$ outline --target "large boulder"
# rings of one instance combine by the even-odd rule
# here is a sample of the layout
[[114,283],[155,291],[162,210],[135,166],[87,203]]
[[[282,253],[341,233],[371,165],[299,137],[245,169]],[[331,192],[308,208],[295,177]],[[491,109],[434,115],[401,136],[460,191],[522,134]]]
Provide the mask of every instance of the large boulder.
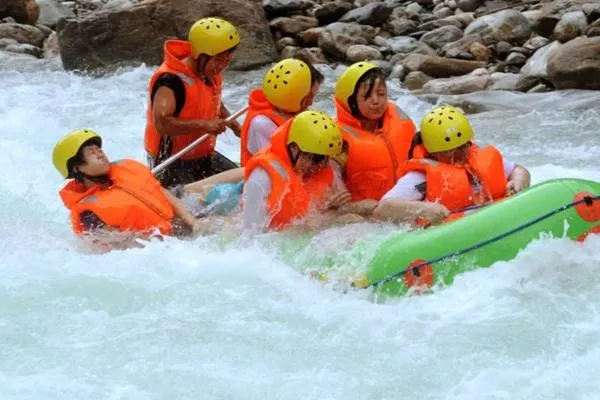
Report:
[[278,56],[260,0],[229,0],[225,2],[218,0],[149,0],[143,3],[123,9],[112,9],[98,11],[78,20],[72,19],[62,20],[58,26],[58,34],[62,59],[65,69],[100,73],[112,71],[121,66],[136,65],[143,63],[156,66],[162,62],[164,40],[176,38],[186,38],[190,26],[200,18],[217,15],[229,20],[238,27],[241,37],[241,42],[234,55],[231,65],[231,69],[247,69],[276,61]]
[[319,34],[318,46],[322,49],[325,54],[336,59],[344,60],[348,49],[351,45],[360,44],[366,45],[370,43],[374,38],[377,32],[375,28],[367,25],[363,25],[352,23],[337,22],[329,25]]
[[549,56],[547,70],[549,79],[556,89],[567,89],[574,88],[581,89],[600,90],[600,37],[595,37],[589,38],[583,37],[579,37],[559,47]]
[[11,17],[18,23],[28,24],[32,25],[35,24],[39,16],[40,10],[38,5],[35,0],[0,0],[0,19],[7,17]]
[[504,10],[496,13],[479,17],[466,28],[464,34],[469,35],[477,34],[481,35],[485,42],[484,44],[489,44],[501,41],[514,42],[521,43],[528,39],[531,33],[531,24],[529,20],[520,13],[514,10]]
[[38,47],[42,46],[44,40],[47,36],[42,30],[34,26],[14,23],[5,23],[0,25],[0,38],[6,38],[13,39],[20,43],[29,44]]

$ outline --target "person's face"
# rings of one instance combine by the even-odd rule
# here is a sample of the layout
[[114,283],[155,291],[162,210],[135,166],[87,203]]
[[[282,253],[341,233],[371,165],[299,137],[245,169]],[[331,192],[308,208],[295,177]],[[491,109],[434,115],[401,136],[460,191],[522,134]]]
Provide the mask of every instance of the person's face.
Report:
[[85,145],[82,153],[82,157],[85,163],[76,167],[76,170],[86,175],[93,177],[107,175],[110,168],[110,161],[101,148],[95,144]]
[[291,150],[292,155],[296,158],[296,162],[294,165],[294,170],[302,176],[307,176],[311,175],[315,173],[322,168],[328,164],[329,158],[328,156],[321,155],[303,152],[293,143]]
[[470,147],[470,142],[451,150],[440,152],[430,154],[438,161],[449,164],[463,164],[467,163],[471,145]]
[[315,82],[311,87],[310,91],[307,96],[305,96],[302,100],[300,104],[301,107],[300,112],[301,112],[307,109],[313,104],[315,98],[318,91],[320,87],[320,83],[319,82]]
[[378,120],[382,118],[387,108],[388,102],[388,96],[386,84],[382,79],[377,79],[368,97],[366,97],[368,89],[368,84],[364,83],[359,87],[357,95],[357,103],[359,111],[363,117],[369,120]]
[[209,58],[204,67],[204,74],[208,76],[215,76],[222,72],[227,68],[233,57],[233,51],[226,51]]

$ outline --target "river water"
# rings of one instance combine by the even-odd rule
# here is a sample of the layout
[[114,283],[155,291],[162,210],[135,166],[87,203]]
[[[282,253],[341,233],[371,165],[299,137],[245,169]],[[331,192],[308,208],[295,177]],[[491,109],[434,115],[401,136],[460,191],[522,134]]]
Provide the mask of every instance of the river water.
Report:
[[[395,227],[363,224],[327,229],[296,254],[281,255],[276,248],[287,240],[282,233],[242,238],[216,236],[189,241],[170,240],[148,243],[146,247],[100,255],[88,252],[74,237],[57,193],[63,182],[51,164],[51,150],[60,136],[73,129],[90,126],[104,136],[104,149],[112,160],[128,157],[144,161],[143,133],[147,83],[152,71],[144,66],[99,79],[76,76],[45,65],[4,69],[0,74],[0,225],[0,399],[33,399],[568,399],[595,399],[600,389],[596,368],[600,368],[600,237],[591,237],[583,244],[561,239],[546,239],[533,243],[514,260],[460,275],[452,286],[436,288],[432,295],[406,297],[376,304],[366,292],[343,293],[299,274],[294,265],[323,262],[325,254],[358,269],[373,249],[355,250],[356,243],[365,238],[385,238]],[[600,92],[569,92],[543,94],[477,93],[460,98],[484,110],[471,117],[479,143],[497,144],[505,156],[530,168],[534,183],[558,177],[577,177],[600,180]],[[259,82],[263,71],[229,74],[223,98],[231,110],[244,106],[249,89]],[[391,97],[417,121],[432,105],[391,84]],[[342,71],[324,68],[327,81],[314,108],[332,112],[331,95],[336,76]],[[239,157],[238,140],[229,132],[219,139],[219,149],[232,158]]]

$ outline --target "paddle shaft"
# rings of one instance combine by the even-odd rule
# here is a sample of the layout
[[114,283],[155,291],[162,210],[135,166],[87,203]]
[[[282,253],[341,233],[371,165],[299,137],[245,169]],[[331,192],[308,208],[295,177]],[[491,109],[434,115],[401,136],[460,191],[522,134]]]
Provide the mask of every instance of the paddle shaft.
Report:
[[[205,141],[209,136],[209,134],[205,134],[200,137],[178,152],[168,158],[163,162],[154,168],[152,169],[152,173],[156,174],[163,170],[175,161],[191,150],[198,145]],[[227,122],[230,122],[238,118],[245,113],[246,113],[250,106],[245,106],[245,107],[232,114],[224,120]]]

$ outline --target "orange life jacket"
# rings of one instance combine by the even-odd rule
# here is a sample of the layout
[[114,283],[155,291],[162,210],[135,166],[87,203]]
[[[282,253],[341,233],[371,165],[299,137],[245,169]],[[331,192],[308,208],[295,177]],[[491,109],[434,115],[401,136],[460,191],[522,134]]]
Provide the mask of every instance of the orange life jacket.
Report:
[[249,99],[249,110],[245,118],[240,138],[241,142],[241,166],[245,166],[248,160],[254,155],[248,151],[248,135],[251,122],[257,115],[262,115],[270,119],[275,125],[280,126],[293,116],[284,112],[274,107],[267,99],[262,89],[254,89],[250,92]]
[[391,102],[382,118],[382,127],[373,133],[362,129],[360,123],[338,100],[334,99],[337,111],[337,119],[343,134],[343,138],[348,145],[347,160],[345,168],[345,181],[354,201],[367,199],[380,200],[383,195],[393,187],[399,177],[398,168],[408,159],[416,129],[414,124],[409,117]]
[[267,206],[270,217],[268,229],[277,230],[284,228],[295,220],[302,218],[318,207],[327,191],[332,186],[334,176],[332,168],[327,164],[309,177],[304,179],[294,171],[287,149],[287,141],[291,120],[277,129],[272,137],[271,145],[266,148],[250,159],[245,169],[245,179],[247,180],[255,168],[263,168],[268,174],[271,180],[272,188],[267,200]]
[[[221,105],[222,75],[217,76],[213,85],[209,86],[186,66],[182,61],[191,55],[191,44],[185,41],[175,40],[167,40],[164,47],[164,61],[152,77],[148,88],[149,92],[149,97],[147,113],[147,121],[145,133],[145,148],[147,152],[154,156],[158,154],[161,136],[154,125],[153,105],[151,99],[152,91],[158,78],[167,72],[179,77],[185,86],[185,103],[177,118],[184,119],[198,119],[211,120],[219,117]],[[210,134],[209,138],[181,157],[182,159],[191,160],[211,155],[214,151],[216,143],[216,136]],[[172,154],[176,153],[204,134],[204,131],[196,131],[191,134],[172,136]]]
[[95,186],[86,191],[82,183],[75,180],[70,181],[59,193],[64,204],[70,211],[72,227],[75,233],[79,235],[83,233],[85,229],[80,219],[80,215],[85,211],[90,211],[97,215],[99,219],[112,228],[118,228],[120,232],[131,231],[142,233],[150,233],[157,227],[163,235],[172,233],[172,222],[174,215],[174,211],[170,201],[163,192],[160,184],[147,167],[134,160],[123,160],[112,163],[108,174],[113,184],[109,187]]
[[[496,201],[505,197],[507,181],[504,168],[502,155],[494,146],[488,146],[482,149],[472,144],[467,163],[463,165],[454,165],[443,163],[427,158],[414,158],[405,163],[401,170],[401,176],[412,171],[423,172],[426,176],[426,187],[425,200],[433,202],[437,202],[443,205],[451,211],[457,211],[475,205],[482,205]],[[469,175],[477,180],[481,188],[478,192],[474,191]],[[423,145],[418,145],[413,154],[420,155],[426,155]]]

